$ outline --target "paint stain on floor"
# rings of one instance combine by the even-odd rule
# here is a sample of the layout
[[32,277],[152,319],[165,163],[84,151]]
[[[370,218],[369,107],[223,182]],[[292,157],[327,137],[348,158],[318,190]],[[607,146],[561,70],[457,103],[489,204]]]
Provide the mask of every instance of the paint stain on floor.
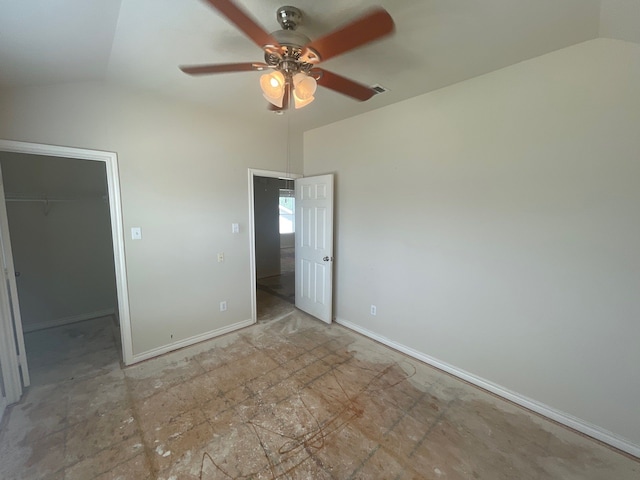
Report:
[[[0,479],[160,479],[164,480],[217,479],[528,479],[635,480],[640,478],[640,462],[336,325],[328,326],[294,310],[283,317],[124,369],[113,359],[118,347],[108,348],[110,329],[98,324],[95,332],[62,336],[67,343],[61,367],[50,375],[40,372],[22,402],[11,408],[0,433]],[[74,342],[91,335],[99,341],[103,358],[81,344],[73,357]]]

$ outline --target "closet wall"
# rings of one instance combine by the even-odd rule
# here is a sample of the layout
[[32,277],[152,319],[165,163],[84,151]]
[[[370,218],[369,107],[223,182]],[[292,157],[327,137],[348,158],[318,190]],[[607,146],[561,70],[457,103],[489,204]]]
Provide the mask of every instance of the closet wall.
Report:
[[101,162],[18,154],[0,153],[0,165],[2,170],[15,268],[18,273],[17,282],[24,331],[31,331],[109,314],[115,313],[117,303],[109,211],[105,167]]
[[278,206],[280,189],[286,184],[284,180],[264,177],[254,177],[254,205],[255,233],[256,275],[258,279],[273,276],[280,274],[280,245],[279,222],[279,211]]
[[254,181],[254,200],[256,275],[258,279],[274,276],[281,274],[281,249],[295,247],[295,234],[280,234],[279,222],[280,218],[279,201],[280,189],[293,189],[293,180],[255,176]]

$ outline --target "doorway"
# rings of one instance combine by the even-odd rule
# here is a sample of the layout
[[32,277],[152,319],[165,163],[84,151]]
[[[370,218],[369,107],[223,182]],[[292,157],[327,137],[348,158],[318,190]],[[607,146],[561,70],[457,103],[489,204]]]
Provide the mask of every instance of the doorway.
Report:
[[[52,335],[56,328],[72,329],[71,337],[91,337],[90,333],[83,330],[89,322],[110,317],[120,326],[116,341],[118,348],[117,362],[132,363],[132,347],[124,259],[124,246],[117,159],[116,153],[4,140],[0,140],[0,159],[11,158],[19,163],[29,158],[36,158],[59,176],[65,176],[55,169],[55,161],[71,162],[78,161],[87,167],[99,170],[98,178],[103,188],[99,194],[90,188],[80,191],[67,192],[66,196],[61,192],[27,191],[13,190],[6,200],[4,194],[0,200],[0,208],[6,215],[8,204],[10,210],[32,209],[31,215],[36,212],[49,223],[53,220],[53,215],[56,211],[58,220],[64,219],[68,228],[78,226],[78,217],[72,216],[71,211],[102,209],[107,223],[100,232],[101,237],[108,245],[112,276],[105,281],[111,284],[113,299],[110,306],[74,314],[68,311],[66,316],[60,313],[70,305],[58,304],[52,315],[25,319],[25,326],[37,336],[35,343],[42,342],[48,345],[57,343]],[[9,338],[15,336],[18,344],[24,344],[23,326],[21,315],[17,315],[13,323],[5,322],[5,329],[0,332],[0,341],[7,342]],[[20,299],[22,305],[41,307],[43,298],[29,298],[30,293],[25,293],[25,299]],[[24,349],[15,353],[15,363],[26,365]],[[25,234],[26,243],[35,242],[38,233],[32,230]],[[35,179],[34,185],[44,186],[50,175],[46,174]],[[5,295],[0,301],[3,312],[10,307]],[[15,275],[25,280],[21,268],[15,266]],[[56,263],[39,266],[56,270]],[[67,294],[64,300],[73,303],[73,294]],[[81,189],[88,186],[83,182],[73,182]],[[16,285],[16,278],[12,269],[11,281]],[[67,265],[61,269],[74,271]],[[85,241],[79,249],[87,248]],[[87,252],[76,252],[78,257]],[[7,377],[3,368],[5,384]],[[37,278],[28,278],[31,283]],[[14,234],[9,232],[7,240]],[[62,244],[55,248],[65,248]],[[32,271],[30,265],[26,271]]]
[[33,383],[40,385],[83,375],[78,368],[89,363],[96,366],[119,362],[121,356],[116,309],[117,301],[105,163],[81,159],[56,158],[18,153],[1,153],[0,158],[17,293],[20,300],[20,314],[28,363]]
[[279,319],[294,311],[295,307],[295,196],[294,179],[299,176],[273,172],[250,170],[251,214],[253,266],[252,270],[254,291],[253,296],[255,304],[254,321],[267,321]]
[[[253,322],[281,319],[297,308],[327,323],[333,322],[333,192],[334,178],[333,174],[305,177],[274,172],[249,169],[250,253]],[[288,220],[294,224],[294,249],[290,250],[294,267],[290,278],[294,281],[291,293],[295,299],[292,305],[289,300],[267,291],[259,285],[265,283],[274,290],[267,282],[271,276],[276,277],[276,282],[283,282],[279,273],[283,262],[291,261],[281,251],[283,246],[287,248],[291,245],[279,237],[280,225]],[[288,186],[295,184],[292,202],[288,202],[281,197],[282,185]],[[259,304],[259,299],[265,296],[275,307]],[[267,234],[263,233],[262,221],[266,224]],[[266,306],[266,315],[257,310]],[[291,195],[290,188],[284,188],[286,195]],[[267,254],[261,252],[266,243]],[[281,209],[280,205],[294,207]],[[292,209],[294,215],[288,219]]]

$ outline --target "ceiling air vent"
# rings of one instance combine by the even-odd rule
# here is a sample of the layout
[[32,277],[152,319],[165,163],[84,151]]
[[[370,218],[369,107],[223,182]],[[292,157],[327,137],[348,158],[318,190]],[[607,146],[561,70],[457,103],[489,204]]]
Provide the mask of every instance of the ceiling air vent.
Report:
[[388,89],[378,84],[376,84],[369,87],[372,88],[376,93],[376,95],[384,93],[388,91]]

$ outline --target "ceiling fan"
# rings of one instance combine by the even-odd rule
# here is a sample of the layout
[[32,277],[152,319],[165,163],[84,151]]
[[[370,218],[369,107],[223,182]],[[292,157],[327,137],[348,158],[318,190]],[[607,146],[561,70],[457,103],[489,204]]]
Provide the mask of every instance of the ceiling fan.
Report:
[[281,29],[269,34],[237,5],[231,0],[204,0],[237,27],[264,51],[264,63],[253,62],[183,66],[178,67],[184,72],[191,75],[212,74],[232,72],[274,70],[261,76],[260,83],[264,96],[269,102],[270,109],[277,111],[286,110],[292,102],[297,109],[312,103],[317,84],[360,101],[366,101],[378,92],[372,88],[316,66],[319,63],[342,54],[392,33],[394,29],[394,23],[390,15],[381,7],[374,8],[360,17],[324,36],[312,41],[295,29],[302,23],[303,15],[299,8],[288,6],[279,7],[276,14]]

